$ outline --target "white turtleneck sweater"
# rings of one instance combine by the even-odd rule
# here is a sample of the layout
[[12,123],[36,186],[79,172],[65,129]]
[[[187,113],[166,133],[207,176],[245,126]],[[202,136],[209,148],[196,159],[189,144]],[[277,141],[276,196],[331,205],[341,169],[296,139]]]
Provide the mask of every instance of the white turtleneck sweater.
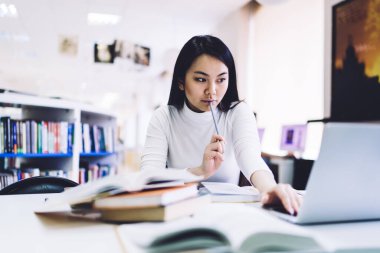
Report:
[[[183,108],[179,110],[172,106],[165,105],[157,109],[154,113],[150,122],[147,132],[146,140],[142,156],[141,169],[151,168],[164,169],[165,167],[181,169],[197,167],[201,165],[205,147],[209,144],[213,134],[216,133],[212,117],[211,112],[198,113],[189,109],[185,103]],[[205,181],[227,182],[237,184],[239,180],[239,172],[242,171],[246,178],[250,179],[251,175],[257,170],[265,170],[270,171],[261,157],[261,150],[255,117],[253,113],[245,102],[241,102],[235,107],[227,112],[223,112],[217,109],[214,110],[216,121],[220,135],[224,136],[226,143],[224,153],[224,160],[216,173]]]

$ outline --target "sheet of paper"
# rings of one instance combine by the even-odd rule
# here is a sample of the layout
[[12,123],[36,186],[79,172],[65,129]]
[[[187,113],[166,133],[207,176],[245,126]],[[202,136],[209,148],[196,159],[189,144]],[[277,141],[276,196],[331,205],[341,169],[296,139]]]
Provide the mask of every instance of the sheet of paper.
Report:
[[259,191],[255,188],[253,186],[241,187],[238,186],[234,184],[229,183],[213,182],[202,182],[202,186],[203,184],[211,194],[219,194],[240,195],[258,195]]

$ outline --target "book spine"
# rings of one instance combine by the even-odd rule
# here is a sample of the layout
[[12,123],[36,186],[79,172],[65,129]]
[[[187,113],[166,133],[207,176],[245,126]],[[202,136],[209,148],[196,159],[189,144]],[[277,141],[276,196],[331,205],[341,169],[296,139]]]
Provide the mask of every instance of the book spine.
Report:
[[68,147],[68,141],[69,137],[68,132],[68,122],[60,122],[59,127],[60,125],[60,153],[67,153]]
[[31,141],[32,147],[32,153],[36,154],[37,152],[37,130],[38,132],[37,127],[37,122],[33,120],[32,122],[31,120],[31,135],[32,143]]
[[27,153],[27,141],[26,141],[27,139],[26,122],[24,121],[21,122],[22,136],[22,153]]
[[94,126],[91,126],[89,127],[90,129],[89,133],[90,132],[91,152],[96,152],[95,141],[95,139]]
[[104,152],[108,151],[106,149],[105,138],[104,127],[99,127],[99,131],[100,135],[99,134],[100,146],[100,151]]
[[55,153],[59,153],[59,139],[60,135],[59,130],[59,123],[55,122],[54,123],[54,130],[55,130],[54,132],[55,136],[54,141],[55,139],[54,145],[54,149]]
[[54,153],[54,137],[53,122],[49,122],[48,125],[48,152],[50,153]]
[[4,129],[4,124],[1,120],[0,123],[0,153],[5,153],[4,148],[4,134],[5,136]]
[[25,123],[26,127],[26,153],[31,153],[30,144],[30,122],[28,119]]
[[11,121],[10,117],[6,117],[5,123],[6,129],[6,153],[12,153],[12,137],[11,132],[12,134],[11,127]]
[[67,143],[68,141],[67,146],[67,153],[72,153],[73,137],[74,133],[73,128],[74,128],[74,124],[73,123],[69,123],[68,126],[68,136]]
[[17,138],[17,153],[22,153],[22,136],[21,123],[20,121],[16,121]]
[[84,134],[84,124],[81,124],[81,145],[82,143],[81,148],[81,152],[85,152],[85,141],[84,137],[85,139]]
[[49,153],[48,146],[48,122],[44,121],[41,122],[42,128],[42,153]]
[[43,133],[42,126],[42,122],[38,122],[37,127],[38,130],[37,135],[37,142],[38,144],[37,149],[37,153],[42,153],[42,134],[43,136],[42,131]]
[[12,153],[17,154],[17,124],[15,120],[11,120],[12,134],[11,132],[12,136]]
[[2,153],[7,153],[7,148],[6,144],[7,146],[6,133],[7,135],[6,128],[6,124],[4,119],[2,116],[1,121],[1,122],[3,126],[3,135],[2,133],[3,141],[3,149]]

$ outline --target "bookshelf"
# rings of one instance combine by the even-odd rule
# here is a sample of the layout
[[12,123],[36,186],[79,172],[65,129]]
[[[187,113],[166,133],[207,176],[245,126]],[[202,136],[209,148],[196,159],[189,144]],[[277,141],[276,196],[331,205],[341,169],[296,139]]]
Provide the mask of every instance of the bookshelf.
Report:
[[[117,157],[115,150],[116,118],[112,113],[96,107],[74,101],[8,92],[1,92],[0,97],[0,171],[5,172],[13,171],[18,179],[21,179],[19,174],[30,171],[35,171],[37,167],[42,175],[54,175],[66,177],[76,182],[82,183],[88,180],[95,179],[98,174],[103,176],[109,173],[116,173]],[[90,149],[84,151],[83,128],[85,124],[92,131]],[[12,131],[8,131],[3,125],[9,125]],[[94,166],[100,166],[99,170],[92,171]],[[92,167],[90,173],[88,167],[83,168],[84,164]],[[7,111],[17,111],[17,113],[7,113]],[[26,177],[34,176],[26,173]]]
[[[117,155],[115,151],[115,135],[116,117],[97,110],[92,107],[86,105],[82,107],[80,114],[83,138],[80,138],[83,140],[81,148],[79,152],[79,177],[78,182],[87,181],[103,175],[113,174],[116,173]],[[100,139],[98,142],[91,141],[94,139]],[[104,138],[99,138],[99,135],[104,136]],[[82,170],[84,166],[87,170]]]

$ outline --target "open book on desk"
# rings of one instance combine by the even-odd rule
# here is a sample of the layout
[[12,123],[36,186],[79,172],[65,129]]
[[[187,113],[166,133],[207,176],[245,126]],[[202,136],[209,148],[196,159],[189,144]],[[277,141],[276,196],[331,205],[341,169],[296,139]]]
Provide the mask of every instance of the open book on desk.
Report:
[[189,172],[183,170],[167,169],[152,169],[135,172],[127,172],[116,175],[103,178],[84,184],[68,189],[61,193],[55,195],[48,199],[47,203],[37,210],[37,212],[41,212],[58,209],[61,204],[75,205],[85,203],[89,203],[97,199],[106,197],[125,192],[135,192],[148,189],[152,189],[176,186],[185,185],[185,183],[201,181],[203,177],[196,176]]
[[173,221],[164,223],[150,223],[130,224],[120,225],[118,228],[118,234],[127,252],[152,252],[161,253],[197,250],[208,250],[218,252],[273,252],[286,251],[309,252],[324,252],[328,251],[323,245],[311,232],[304,228],[277,219],[269,215],[259,208],[236,203],[234,204],[214,204],[195,213],[193,217]]

